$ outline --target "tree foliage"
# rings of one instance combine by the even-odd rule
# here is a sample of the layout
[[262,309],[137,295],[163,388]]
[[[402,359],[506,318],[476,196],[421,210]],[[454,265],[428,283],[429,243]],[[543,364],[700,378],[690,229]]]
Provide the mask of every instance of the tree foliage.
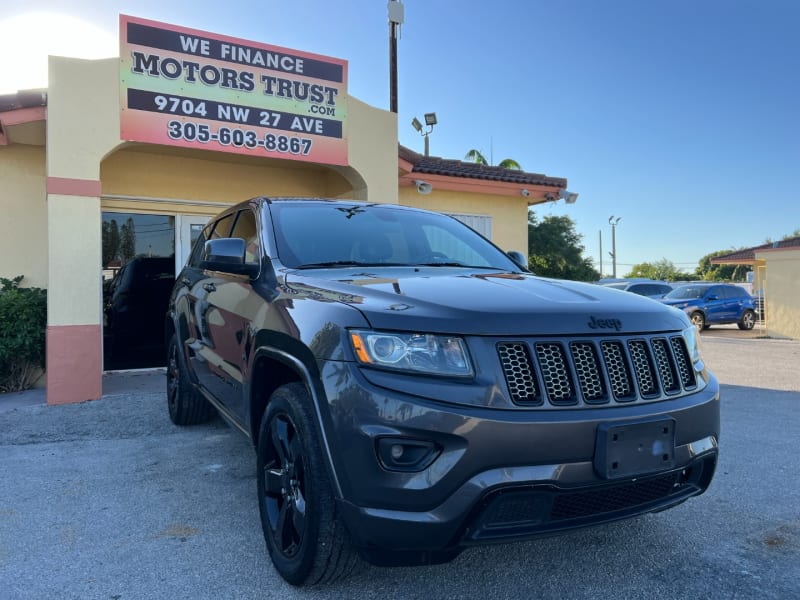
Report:
[[732,250],[720,250],[706,255],[701,258],[695,273],[696,278],[705,281],[721,281],[742,282],[746,280],[747,274],[752,268],[747,265],[717,265],[711,264],[711,259],[719,255],[729,254]]
[[40,375],[45,365],[45,337],[47,313],[46,291],[39,288],[22,288],[18,286],[24,277],[20,275],[12,279],[0,278],[0,392],[18,391],[30,388]]
[[[476,149],[470,149],[465,156],[465,160],[486,166],[490,166],[490,163],[480,151]],[[500,161],[496,166],[513,170],[522,170],[521,166],[515,159],[507,158]]]
[[529,213],[528,234],[528,266],[535,274],[547,277],[584,281],[597,281],[601,276],[594,268],[591,259],[582,256],[585,249],[581,242],[582,236],[575,231],[575,223],[570,217],[550,215],[539,221],[532,209]]
[[625,277],[628,278],[645,278],[663,281],[685,281],[694,279],[694,276],[681,271],[670,261],[663,257],[661,260],[654,262],[645,262],[634,265],[631,270]]

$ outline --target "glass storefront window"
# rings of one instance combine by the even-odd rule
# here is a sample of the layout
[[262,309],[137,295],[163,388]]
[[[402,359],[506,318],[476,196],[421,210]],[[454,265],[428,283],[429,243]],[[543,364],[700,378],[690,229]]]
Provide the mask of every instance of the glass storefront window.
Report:
[[174,257],[175,245],[175,217],[171,215],[162,215],[102,212],[102,259],[104,279],[109,279],[127,262],[137,256]]

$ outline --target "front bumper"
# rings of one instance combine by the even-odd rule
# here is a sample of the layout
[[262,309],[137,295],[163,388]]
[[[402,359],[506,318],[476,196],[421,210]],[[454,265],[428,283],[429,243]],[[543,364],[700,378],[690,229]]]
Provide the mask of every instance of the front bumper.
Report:
[[682,467],[667,472],[619,481],[573,486],[559,484],[560,475],[567,471],[579,478],[582,471],[587,482],[592,479],[592,463],[495,469],[478,475],[464,484],[442,504],[431,511],[415,512],[359,507],[345,501],[339,505],[354,542],[371,563],[382,565],[434,564],[451,560],[464,546],[524,540],[668,509],[704,492],[713,477],[717,460],[717,443],[712,437],[676,449],[680,455],[691,455],[695,447],[705,449],[701,455],[695,456]]
[[[501,410],[438,402],[372,384],[359,369],[346,363],[330,363],[321,369],[328,401],[322,410],[337,486],[341,490],[340,509],[353,541],[369,561],[379,564],[417,564],[447,561],[467,545],[529,538],[666,509],[704,492],[712,479],[717,459],[719,431],[719,387],[710,374],[706,385],[695,394],[645,404],[572,410]],[[635,477],[605,479],[594,466],[598,425],[635,422],[655,417],[675,421],[675,449],[668,469]],[[386,470],[378,457],[378,440],[386,436],[430,442],[440,448],[435,460],[422,470],[407,472]],[[455,390],[442,388],[442,397],[453,397]]]

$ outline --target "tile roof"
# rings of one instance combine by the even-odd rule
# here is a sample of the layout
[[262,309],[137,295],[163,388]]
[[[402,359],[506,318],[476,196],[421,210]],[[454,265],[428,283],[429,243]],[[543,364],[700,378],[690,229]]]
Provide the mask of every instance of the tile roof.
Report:
[[468,162],[431,156],[425,156],[399,145],[399,157],[412,165],[412,172],[437,175],[523,184],[551,186],[563,189],[567,187],[567,180],[563,178],[549,177],[545,175],[514,170],[496,166],[489,166]]
[[762,250],[766,250],[795,247],[800,247],[800,237],[794,237],[774,242],[770,242],[757,246],[745,249],[735,251],[731,253],[717,256],[712,258],[710,262],[714,264],[726,263],[743,264],[754,262],[756,252]]
[[15,93],[0,95],[0,112],[4,112],[24,108],[38,107],[47,105],[47,94],[45,89],[34,89],[19,91]]

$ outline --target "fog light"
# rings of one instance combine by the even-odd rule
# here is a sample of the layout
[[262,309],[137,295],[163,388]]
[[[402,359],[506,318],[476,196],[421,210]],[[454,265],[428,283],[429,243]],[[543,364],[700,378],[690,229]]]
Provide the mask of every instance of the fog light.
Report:
[[413,472],[421,471],[428,467],[437,457],[441,450],[439,446],[433,442],[408,438],[388,437],[381,437],[376,442],[376,450],[379,461],[383,468],[394,471]]

